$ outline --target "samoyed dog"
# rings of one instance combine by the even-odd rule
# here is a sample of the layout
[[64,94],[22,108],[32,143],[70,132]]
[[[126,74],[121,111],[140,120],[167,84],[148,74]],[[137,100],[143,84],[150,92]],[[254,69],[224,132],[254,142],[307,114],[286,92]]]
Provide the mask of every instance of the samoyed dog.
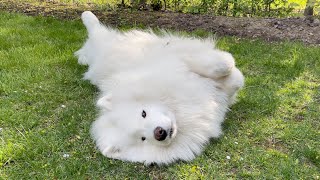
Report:
[[231,54],[214,48],[212,39],[199,39],[175,35],[165,32],[158,36],[151,31],[142,31],[134,30],[126,32],[121,32],[101,24],[93,13],[86,11],[80,16],[88,32],[88,38],[82,48],[75,53],[80,64],[88,65],[88,70],[83,77],[88,80],[100,90],[100,96],[96,103],[100,110],[100,114],[91,127],[91,133],[97,147],[103,155],[112,158],[135,162],[166,164],[179,160],[190,161],[201,153],[210,138],[218,138],[221,134],[221,126],[229,106],[233,104],[238,91],[244,84],[244,78],[242,74],[235,66],[235,61]]

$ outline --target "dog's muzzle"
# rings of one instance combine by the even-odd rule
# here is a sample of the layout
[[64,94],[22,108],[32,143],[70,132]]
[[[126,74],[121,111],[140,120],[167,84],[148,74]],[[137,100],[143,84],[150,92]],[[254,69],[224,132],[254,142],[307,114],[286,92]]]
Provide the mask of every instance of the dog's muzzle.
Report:
[[156,127],[154,131],[154,138],[159,141],[161,141],[165,140],[168,134],[166,130],[161,127]]
[[171,128],[167,130],[166,130],[161,127],[157,127],[156,129],[155,127],[154,134],[154,138],[159,141],[163,141],[164,140],[169,136],[169,138],[171,138],[174,132],[174,130],[175,129]]

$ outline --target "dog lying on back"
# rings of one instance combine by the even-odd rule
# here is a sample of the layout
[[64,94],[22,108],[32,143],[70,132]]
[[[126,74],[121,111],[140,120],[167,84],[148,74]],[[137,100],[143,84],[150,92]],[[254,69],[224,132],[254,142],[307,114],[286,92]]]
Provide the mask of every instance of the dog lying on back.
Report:
[[97,101],[97,105],[100,109],[100,115],[92,125],[91,133],[96,145],[103,155],[112,158],[136,162],[167,164],[179,160],[189,161],[201,153],[210,138],[218,138],[221,134],[221,125],[229,106],[233,104],[238,91],[244,84],[244,78],[242,74],[235,66],[234,59],[231,54],[217,49],[213,47],[213,42],[210,38],[202,40],[174,35],[169,33],[165,33],[156,36],[152,31],[142,31],[134,30],[126,32],[121,32],[101,24],[95,15],[87,11],[82,14],[82,20],[88,31],[88,38],[82,48],[75,53],[80,64],[88,65],[88,70],[83,77],[97,86],[101,93],[100,97]]

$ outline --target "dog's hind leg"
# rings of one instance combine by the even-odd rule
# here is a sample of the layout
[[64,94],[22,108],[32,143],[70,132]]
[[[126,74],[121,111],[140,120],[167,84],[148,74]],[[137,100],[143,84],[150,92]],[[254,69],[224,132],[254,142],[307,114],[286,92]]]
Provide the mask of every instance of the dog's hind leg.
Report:
[[82,21],[86,28],[88,32],[89,36],[94,33],[94,30],[100,26],[101,26],[101,25],[98,19],[93,13],[89,11],[86,11],[82,13],[81,17]]
[[88,39],[84,46],[76,52],[75,51],[75,56],[79,57],[78,58],[78,63],[84,65],[90,65],[90,61],[92,61],[92,56],[90,59],[90,55],[93,54],[95,54],[95,52],[91,52],[95,50],[96,49],[91,48],[94,43],[94,35],[96,30],[99,29],[99,25],[101,27],[100,23],[98,19],[93,13],[89,11],[86,11],[82,13],[81,17],[82,21],[86,28],[88,32]]
[[117,31],[114,31],[113,29],[106,27],[100,23],[98,19],[93,13],[89,11],[86,11],[82,13],[81,18],[88,32],[88,38],[86,42],[82,48],[76,52],[75,51],[75,55],[79,58],[78,59],[79,64],[87,65],[91,66],[92,62],[96,61],[96,58],[100,56],[107,51],[112,41],[117,35]]

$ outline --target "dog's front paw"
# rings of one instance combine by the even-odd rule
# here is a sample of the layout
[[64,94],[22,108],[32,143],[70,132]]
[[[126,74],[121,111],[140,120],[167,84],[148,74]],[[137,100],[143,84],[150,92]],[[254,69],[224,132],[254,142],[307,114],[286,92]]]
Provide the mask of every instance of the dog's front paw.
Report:
[[214,53],[207,55],[209,56],[197,58],[198,60],[197,64],[194,66],[196,71],[196,72],[205,77],[213,79],[219,79],[226,76],[230,75],[232,71],[235,66],[235,62],[234,59],[230,53],[225,52],[217,50],[212,52]]
[[204,53],[184,56],[183,60],[186,62],[189,67],[191,71],[205,77],[213,79],[219,79],[223,77],[227,76],[231,74],[232,70],[235,66],[235,62],[234,59],[231,54],[223,51],[218,50],[214,50]]
[[105,148],[101,151],[104,156],[111,158],[117,158],[119,155],[121,151],[120,148],[113,146],[109,146]]
[[214,58],[212,62],[212,63],[209,64],[207,68],[209,77],[216,79],[227,76],[231,74],[232,70],[235,66],[235,62],[233,57],[230,53],[221,51],[217,51],[217,52],[213,58]]
[[77,51],[73,54],[78,58],[78,63],[81,65],[88,65],[88,60],[87,56],[86,56],[84,51],[86,50],[83,49],[81,49]]

